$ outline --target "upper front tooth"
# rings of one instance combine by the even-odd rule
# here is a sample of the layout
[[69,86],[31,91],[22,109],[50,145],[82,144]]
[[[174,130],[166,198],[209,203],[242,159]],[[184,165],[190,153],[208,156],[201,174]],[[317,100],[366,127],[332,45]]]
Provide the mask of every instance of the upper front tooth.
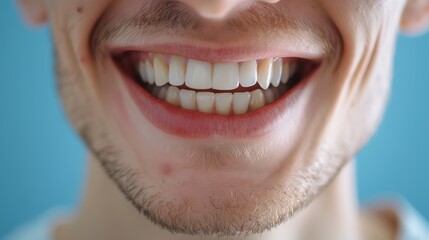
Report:
[[218,63],[214,65],[212,87],[212,88],[218,90],[232,90],[238,87],[239,85],[239,76],[238,63]]
[[155,78],[155,82],[157,86],[162,86],[168,83],[168,65],[167,65],[159,54],[156,54],[153,59],[154,65]]
[[257,82],[257,64],[256,60],[252,60],[254,61],[248,61],[240,63],[239,76],[240,85],[244,87],[249,87],[254,86]]
[[274,87],[278,87],[281,81],[283,62],[281,58],[277,60],[276,60],[273,65],[273,71],[272,76],[271,83]]
[[267,58],[263,60],[262,60],[259,65],[258,68],[258,82],[261,87],[262,88],[267,90],[270,84],[272,73],[273,58]]
[[154,69],[150,61],[148,60],[146,60],[145,63],[145,65],[147,81],[150,84],[154,84],[155,82],[155,76]]
[[189,60],[187,66],[185,81],[186,86],[190,88],[201,90],[206,89],[211,89],[212,85],[212,66],[210,63],[194,60]]
[[173,56],[170,58],[169,75],[169,83],[174,86],[180,86],[184,84],[185,82],[185,59],[182,57],[177,56]]

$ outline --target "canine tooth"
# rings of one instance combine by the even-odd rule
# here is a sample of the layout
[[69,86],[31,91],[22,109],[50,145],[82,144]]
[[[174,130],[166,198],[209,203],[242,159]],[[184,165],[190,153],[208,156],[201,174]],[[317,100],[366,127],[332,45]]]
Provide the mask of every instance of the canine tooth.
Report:
[[232,101],[233,97],[232,93],[217,93],[219,94],[215,94],[215,105],[216,113],[223,115],[226,115],[230,114],[232,106]]
[[187,66],[185,81],[186,86],[190,88],[202,90],[205,89],[210,89],[212,86],[212,64],[205,62],[194,60],[189,60]]
[[162,86],[159,91],[157,97],[162,100],[164,100],[166,97],[168,90],[169,87],[167,86]]
[[185,109],[191,110],[195,110],[197,109],[196,92],[191,90],[180,90],[180,99],[181,107]]
[[249,61],[243,62],[240,64],[239,71],[239,77],[240,85],[244,87],[249,87],[254,86],[257,82],[257,64],[256,60],[252,60],[254,61]]
[[251,96],[249,92],[242,92],[240,93],[234,93],[233,96],[233,110],[234,114],[239,115],[247,113],[249,107],[250,99]]
[[156,54],[153,59],[155,76],[155,82],[157,86],[162,86],[168,83],[168,70],[169,72],[168,65],[167,65],[159,54]]
[[271,83],[274,87],[278,87],[280,84],[281,79],[282,75],[282,72],[283,62],[281,58],[274,62],[273,66],[273,70],[272,74]]
[[239,70],[238,63],[216,63],[215,65],[214,63],[213,75],[212,88],[218,90],[231,90],[236,89],[239,85]]
[[258,70],[258,78],[257,80],[262,89],[267,89],[269,87],[272,74],[272,72],[273,58],[266,58],[259,63]]
[[258,89],[253,91],[249,94],[251,94],[250,103],[250,110],[253,111],[254,111],[260,108],[265,106],[265,98],[263,93],[261,89]]
[[153,66],[149,60],[146,60],[145,62],[145,66],[147,81],[150,84],[154,84],[155,82],[155,75]]
[[146,67],[145,62],[142,61],[138,63],[138,68],[139,74],[143,82],[147,82],[147,78]]
[[168,89],[167,94],[165,100],[167,102],[171,104],[176,106],[180,106],[180,91],[177,87],[171,86]]
[[184,84],[185,82],[185,59],[182,57],[176,56],[172,56],[170,59],[169,72],[169,83],[174,86],[180,86]]
[[211,92],[198,92],[196,97],[197,99],[197,105],[198,111],[206,113],[212,113],[214,108],[215,96],[215,94]]
[[290,74],[290,63],[284,63],[283,66],[282,74],[281,79],[281,83],[286,84],[288,82]]

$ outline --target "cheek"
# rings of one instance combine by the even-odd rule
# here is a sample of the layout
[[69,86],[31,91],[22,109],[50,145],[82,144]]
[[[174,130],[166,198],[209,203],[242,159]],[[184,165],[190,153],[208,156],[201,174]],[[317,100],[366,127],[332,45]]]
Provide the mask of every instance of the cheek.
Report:
[[173,173],[173,168],[172,164],[167,162],[168,163],[164,163],[159,166],[159,171],[161,176],[164,177],[168,177],[172,175]]

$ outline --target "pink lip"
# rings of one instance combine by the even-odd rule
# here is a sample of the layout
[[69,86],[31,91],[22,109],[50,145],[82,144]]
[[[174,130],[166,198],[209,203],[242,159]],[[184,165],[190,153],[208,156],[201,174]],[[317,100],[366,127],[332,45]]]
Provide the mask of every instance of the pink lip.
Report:
[[152,96],[132,79],[124,74],[122,74],[131,96],[143,115],[155,126],[167,133],[181,137],[190,138],[209,139],[215,137],[221,137],[230,139],[253,138],[264,136],[274,129],[274,127],[287,113],[289,108],[293,107],[293,100],[299,93],[309,80],[312,77],[308,75],[306,79],[302,79],[300,83],[284,95],[281,99],[254,112],[238,116],[229,115],[225,116],[214,114],[210,114],[187,110],[173,106]]

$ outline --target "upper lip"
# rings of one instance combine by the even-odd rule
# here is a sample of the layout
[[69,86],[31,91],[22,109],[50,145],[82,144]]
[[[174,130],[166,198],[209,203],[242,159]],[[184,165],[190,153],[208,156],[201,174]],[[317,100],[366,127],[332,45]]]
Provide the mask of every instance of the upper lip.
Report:
[[321,56],[311,56],[310,54],[302,53],[298,53],[297,51],[276,49],[271,48],[271,49],[251,47],[218,48],[215,49],[211,48],[206,48],[189,45],[181,45],[173,44],[171,45],[159,45],[137,46],[129,46],[116,48],[112,51],[114,55],[127,51],[146,52],[151,52],[182,56],[186,58],[209,62],[239,62],[256,59],[262,59],[270,57],[285,57],[302,58],[315,61],[320,61]]
[[314,62],[321,62],[327,57],[322,47],[315,46],[310,48],[305,44],[292,39],[289,41],[284,40],[278,41],[274,39],[268,40],[263,44],[239,41],[236,43],[225,42],[227,43],[217,43],[201,41],[183,40],[175,39],[175,42],[170,42],[152,43],[156,40],[148,40],[140,42],[112,43],[107,47],[112,55],[118,55],[128,51],[139,52],[149,52],[182,56],[186,58],[209,62],[239,62],[257,59],[262,59],[270,57],[295,58],[310,60]]

